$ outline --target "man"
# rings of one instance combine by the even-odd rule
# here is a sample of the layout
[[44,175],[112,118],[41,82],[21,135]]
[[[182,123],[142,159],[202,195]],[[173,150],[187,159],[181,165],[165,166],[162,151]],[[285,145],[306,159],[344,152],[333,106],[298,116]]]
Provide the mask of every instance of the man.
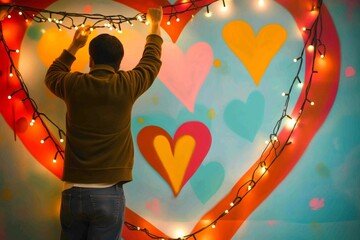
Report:
[[70,72],[71,65],[75,60],[75,53],[86,44],[90,31],[89,26],[77,30],[71,44],[68,49],[63,51],[60,57],[55,60],[48,70],[45,79],[46,86],[57,96],[65,101],[67,109],[66,120],[66,142],[63,177],[64,185],[60,216],[62,229],[61,234],[61,240],[110,240],[121,239],[121,234],[124,218],[125,200],[122,185],[132,180],[132,171],[134,154],[131,130],[131,112],[134,102],[151,86],[159,71],[161,64],[160,60],[162,40],[160,33],[160,24],[162,20],[162,8],[149,8],[147,16],[150,26],[143,55],[136,67],[129,71],[118,70],[124,53],[122,44],[116,37],[106,34],[97,35],[89,44],[90,64],[90,73]]

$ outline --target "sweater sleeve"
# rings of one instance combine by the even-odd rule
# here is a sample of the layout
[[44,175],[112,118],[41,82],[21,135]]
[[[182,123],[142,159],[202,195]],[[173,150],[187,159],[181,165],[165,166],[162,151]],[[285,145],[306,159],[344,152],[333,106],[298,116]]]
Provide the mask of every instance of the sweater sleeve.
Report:
[[62,99],[66,98],[65,97],[65,80],[70,77],[70,72],[71,66],[75,60],[76,58],[66,50],[63,50],[62,54],[55,60],[49,68],[46,74],[45,79],[45,83],[49,90],[57,96]]
[[133,93],[134,101],[146,91],[152,84],[156,78],[160,70],[162,64],[161,59],[161,55],[163,39],[159,35],[151,34],[146,37],[146,42],[142,57],[137,65],[131,70],[123,73],[130,82],[129,83],[132,88]]

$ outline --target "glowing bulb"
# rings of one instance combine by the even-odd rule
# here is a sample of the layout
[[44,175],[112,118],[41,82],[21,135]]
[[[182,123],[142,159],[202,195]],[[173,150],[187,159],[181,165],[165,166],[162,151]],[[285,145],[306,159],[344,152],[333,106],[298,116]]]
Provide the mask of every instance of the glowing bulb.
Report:
[[49,20],[47,21],[52,22],[52,19],[50,18],[47,19]]
[[60,142],[63,143],[64,141],[64,139],[62,138],[60,138]]
[[234,205],[233,201],[232,203],[231,201],[230,206],[233,207]]
[[248,191],[250,191],[252,188],[250,184],[248,187]]
[[299,88],[302,88],[303,87],[303,83],[301,82],[299,82],[298,85]]
[[265,143],[266,145],[269,144],[269,140],[266,140]]
[[11,17],[10,13],[8,16],[9,20]]
[[39,142],[42,144],[44,144],[45,140],[43,139]]
[[117,32],[121,34],[122,34],[122,30],[120,28]]
[[323,59],[325,56],[324,54],[321,54],[320,57],[321,58]]
[[9,94],[8,99],[11,100],[12,98],[11,94],[10,96]]
[[180,18],[178,16],[176,19],[177,22],[180,22]]
[[9,77],[13,77],[13,73],[11,73],[10,72]]
[[216,226],[214,223],[212,226],[213,229],[217,227]]
[[209,11],[210,12],[206,12],[205,15],[206,17],[210,18],[212,15],[213,14]]
[[261,170],[263,174],[265,173],[267,169],[266,168],[265,166],[262,166]]
[[18,49],[17,48],[15,52],[18,53],[21,51]]
[[310,104],[312,106],[314,106],[315,104],[312,100]]
[[307,49],[309,50],[307,51],[313,51],[314,49],[314,45],[310,44],[312,45],[309,45]]
[[23,13],[21,11],[17,14],[22,15]]
[[287,122],[287,127],[291,129],[295,126],[296,122],[296,120],[292,118],[291,119],[289,118]]
[[308,29],[305,27],[303,27],[302,30],[305,31]]
[[258,0],[258,4],[260,7],[264,7],[265,3],[265,1],[263,0]]
[[137,227],[137,230],[140,231],[142,229],[139,227]]
[[33,118],[30,123],[30,126],[34,126],[35,122],[35,120]]
[[167,21],[167,25],[170,25],[172,23],[169,21]]
[[229,210],[225,210],[225,214],[228,214],[229,212]]
[[56,163],[58,161],[55,159],[53,159],[53,163]]

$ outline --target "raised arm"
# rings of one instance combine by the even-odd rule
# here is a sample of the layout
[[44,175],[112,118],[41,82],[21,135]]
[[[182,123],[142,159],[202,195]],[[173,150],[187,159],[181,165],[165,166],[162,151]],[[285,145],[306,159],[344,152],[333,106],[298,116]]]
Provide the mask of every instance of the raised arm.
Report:
[[161,36],[160,25],[162,20],[163,14],[162,6],[158,8],[149,8],[147,13],[146,17],[149,22],[150,26],[149,30],[149,34],[155,34]]

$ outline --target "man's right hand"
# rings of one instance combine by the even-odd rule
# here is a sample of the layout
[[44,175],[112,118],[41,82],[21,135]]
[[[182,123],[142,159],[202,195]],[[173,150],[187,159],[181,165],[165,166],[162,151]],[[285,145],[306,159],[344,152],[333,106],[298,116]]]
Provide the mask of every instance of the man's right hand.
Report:
[[150,34],[156,34],[160,36],[160,26],[162,19],[163,15],[163,11],[162,7],[158,7],[160,8],[149,8],[146,16],[148,23],[149,21],[150,27]]
[[90,30],[91,26],[89,25],[87,25],[78,29],[77,29],[74,35],[73,40],[68,49],[68,50],[71,54],[75,56],[76,52],[81,48],[85,46],[86,43],[91,32]]

